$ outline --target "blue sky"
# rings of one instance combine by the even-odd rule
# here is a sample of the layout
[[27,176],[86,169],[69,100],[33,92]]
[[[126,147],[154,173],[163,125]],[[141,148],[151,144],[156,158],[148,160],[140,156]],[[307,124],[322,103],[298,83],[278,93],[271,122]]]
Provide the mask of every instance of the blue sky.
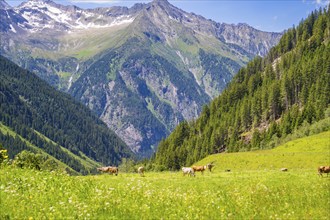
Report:
[[[193,12],[206,18],[219,22],[223,22],[233,24],[242,23],[246,23],[260,30],[267,31],[280,32],[293,26],[294,25],[298,25],[301,20],[307,17],[310,12],[321,7],[329,5],[330,0],[230,0],[169,0],[170,3],[188,12]],[[152,1],[124,0],[52,0],[65,5],[69,4],[73,4],[83,8],[91,8],[116,5],[129,7],[136,3],[141,2],[146,3]],[[23,0],[6,0],[10,5],[14,6],[20,4]]]

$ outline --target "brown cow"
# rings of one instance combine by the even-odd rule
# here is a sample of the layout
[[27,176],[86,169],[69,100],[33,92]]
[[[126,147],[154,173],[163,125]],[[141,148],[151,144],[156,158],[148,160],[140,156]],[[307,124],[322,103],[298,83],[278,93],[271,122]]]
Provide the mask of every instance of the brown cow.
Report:
[[194,171],[195,172],[201,172],[203,175],[203,171],[204,173],[205,169],[207,169],[207,168],[206,164],[205,166],[192,166],[192,168]]
[[97,168],[98,171],[105,172],[106,174],[106,172],[110,174],[111,175],[115,174],[117,177],[118,173],[118,167],[117,167],[107,166],[109,167],[105,167]]
[[330,166],[320,166],[319,168],[318,166],[318,171],[319,175],[323,177],[322,173],[327,173],[327,177],[330,172]]
[[206,165],[210,172],[212,172],[212,168],[215,166],[214,163],[215,162],[210,162],[212,163],[209,163]]

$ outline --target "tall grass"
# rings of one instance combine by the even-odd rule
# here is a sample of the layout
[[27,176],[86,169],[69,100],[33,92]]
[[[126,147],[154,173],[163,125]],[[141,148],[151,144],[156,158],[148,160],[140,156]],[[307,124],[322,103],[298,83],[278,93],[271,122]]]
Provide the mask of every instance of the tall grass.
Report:
[[[183,176],[181,172],[146,173],[146,178],[134,173],[121,173],[117,176],[106,175],[84,176],[71,176],[54,172],[38,171],[7,166],[0,168],[0,219],[330,219],[330,177],[321,177],[317,175],[316,165],[326,165],[329,161],[328,153],[330,149],[328,140],[329,132],[290,142],[273,150],[227,154],[212,155],[199,163],[200,165],[212,160],[216,160],[214,172],[197,173],[196,177]],[[289,172],[281,172],[278,168],[288,166]],[[224,168],[232,168],[231,172],[224,172]]]
[[34,171],[8,167],[1,170],[0,199],[0,219],[76,219],[179,219],[219,219],[223,218],[242,219],[260,218],[265,219],[301,219],[305,218],[322,219],[329,219],[330,195],[330,178],[322,178],[317,176],[316,172],[309,171],[305,172],[292,172],[284,173],[277,171],[247,171],[227,173],[213,173],[197,174],[197,177],[183,177],[181,173],[176,172],[154,173],[147,173],[145,178],[140,177],[136,174],[121,174],[117,176],[104,175],[81,177],[72,177],[55,173]]

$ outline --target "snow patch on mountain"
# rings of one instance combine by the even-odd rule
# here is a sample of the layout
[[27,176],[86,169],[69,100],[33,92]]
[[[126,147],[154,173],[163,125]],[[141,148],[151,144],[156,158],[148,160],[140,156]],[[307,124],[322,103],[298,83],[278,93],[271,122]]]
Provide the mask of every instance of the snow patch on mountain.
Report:
[[80,19],[79,19],[74,23],[77,25],[73,26],[72,27],[72,28],[77,29],[81,29],[98,28],[107,28],[109,27],[122,25],[131,23],[133,22],[135,18],[133,17],[134,18],[127,16],[120,16],[110,23],[108,24],[96,24],[92,22],[87,23],[85,24],[80,21]]
[[10,24],[10,28],[12,32],[17,33],[16,29]]
[[27,31],[32,32],[38,32],[48,28],[49,29],[55,29],[69,32],[70,33],[75,29],[105,28],[108,28],[114,26],[129,24],[133,22],[136,17],[128,15],[113,16],[97,11],[86,10],[78,8],[70,9],[66,6],[62,6],[50,1],[35,0],[31,0],[24,3],[14,9],[16,13],[20,14],[27,20],[26,24],[29,24],[32,28],[26,27],[28,26],[21,24],[17,24],[21,27]]

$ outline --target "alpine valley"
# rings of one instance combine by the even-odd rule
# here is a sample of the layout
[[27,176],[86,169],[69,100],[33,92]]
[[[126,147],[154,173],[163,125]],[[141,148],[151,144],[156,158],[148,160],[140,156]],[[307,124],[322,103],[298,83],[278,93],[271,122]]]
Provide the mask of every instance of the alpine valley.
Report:
[[1,42],[0,53],[20,66],[36,74],[54,87],[71,95],[94,111],[139,157],[149,157],[154,151],[159,142],[168,135],[181,121],[196,118],[200,113],[203,106],[219,95],[237,71],[256,56],[264,56],[279,40],[282,34],[259,31],[245,24],[235,25],[215,22],[198,15],[180,10],[165,0],[158,0],[145,4],[135,4],[132,8],[122,7],[83,9],[73,6],[64,6],[48,0],[30,0],[16,7],[9,6],[4,0],[0,0],[0,26]]

